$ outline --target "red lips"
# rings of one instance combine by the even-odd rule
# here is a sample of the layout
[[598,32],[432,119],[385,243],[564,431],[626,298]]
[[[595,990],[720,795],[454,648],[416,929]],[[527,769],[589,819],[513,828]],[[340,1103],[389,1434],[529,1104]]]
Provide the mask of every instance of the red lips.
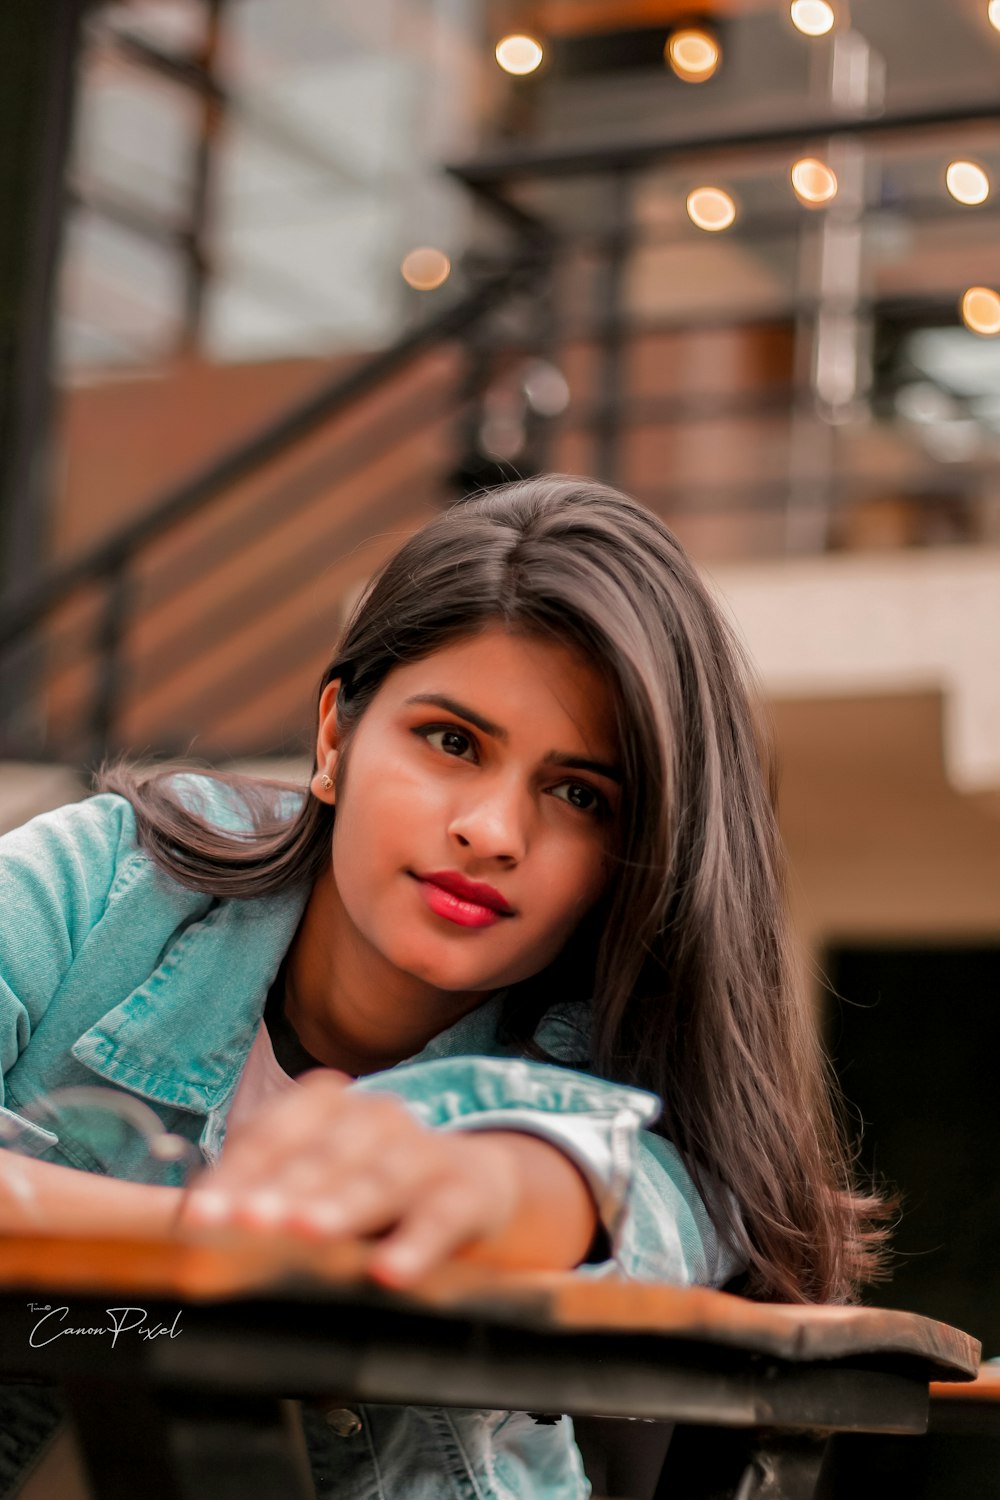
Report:
[[440,888],[461,900],[484,907],[503,915],[514,915],[514,909],[498,891],[488,885],[470,881],[455,871],[442,871],[423,875],[418,878]]

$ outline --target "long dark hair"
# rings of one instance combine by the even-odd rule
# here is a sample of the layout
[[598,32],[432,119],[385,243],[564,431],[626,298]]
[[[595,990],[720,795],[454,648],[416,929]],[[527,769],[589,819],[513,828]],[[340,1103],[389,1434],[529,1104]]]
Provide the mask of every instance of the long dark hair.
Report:
[[[876,1270],[882,1238],[879,1200],[854,1192],[811,1012],[793,977],[783,889],[783,858],[760,727],[743,650],[677,540],[655,516],[617,491],[591,480],[545,475],[505,486],[454,506],[407,541],[377,576],[351,617],[322,685],[339,678],[338,716],[346,741],[391,670],[497,621],[517,633],[557,639],[603,667],[614,685],[625,779],[616,875],[609,884],[597,933],[573,941],[553,971],[511,992],[508,1021],[527,1046],[543,1005],[566,995],[565,984],[586,985],[593,1006],[593,1068],[604,1077],[649,1088],[664,1101],[659,1130],[677,1146],[712,1206],[721,1232],[746,1258],[750,1293],[785,1300],[844,1300]],[[315,878],[329,859],[333,809],[309,795],[291,821],[280,819],[267,787],[245,782],[240,793],[256,812],[256,833],[242,839],[213,828],[184,805],[166,769],[148,777],[119,766],[102,783],[133,801],[143,843],[175,880],[218,896],[260,897]]]

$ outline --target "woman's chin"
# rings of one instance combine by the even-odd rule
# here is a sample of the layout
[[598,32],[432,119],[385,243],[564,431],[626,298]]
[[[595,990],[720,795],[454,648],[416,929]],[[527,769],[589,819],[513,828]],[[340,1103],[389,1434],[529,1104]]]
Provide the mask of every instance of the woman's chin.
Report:
[[503,975],[498,975],[481,964],[469,963],[469,955],[428,952],[425,946],[415,946],[411,950],[392,953],[391,960],[394,966],[428,988],[447,994],[487,995],[507,982]]

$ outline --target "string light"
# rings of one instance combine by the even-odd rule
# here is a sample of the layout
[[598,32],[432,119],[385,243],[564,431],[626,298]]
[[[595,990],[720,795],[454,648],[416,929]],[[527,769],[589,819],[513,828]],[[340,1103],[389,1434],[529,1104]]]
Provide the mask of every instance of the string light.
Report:
[[977,205],[983,203],[989,195],[990,185],[986,172],[975,163],[965,160],[954,160],[948,166],[946,172],[946,183],[948,191],[955,200],[965,205]]
[[803,158],[795,162],[790,173],[793,188],[800,201],[810,206],[825,204],[834,198],[838,190],[837,178],[832,169],[816,158]]
[[663,55],[677,77],[686,82],[697,83],[707,81],[717,70],[721,56],[721,50],[714,36],[703,27],[686,27],[675,31],[670,35]]
[[442,285],[449,277],[451,270],[450,258],[438,248],[429,246],[420,246],[412,249],[405,256],[401,264],[401,275],[408,285],[417,290],[424,291],[434,290]]
[[686,209],[690,219],[698,228],[710,232],[720,232],[730,227],[736,218],[736,206],[731,196],[722,189],[709,186],[702,186],[691,191],[686,198]]
[[961,314],[965,326],[975,333],[986,336],[994,336],[1000,333],[1000,295],[993,289],[980,286],[975,286],[966,290],[961,300]]
[[501,39],[496,45],[495,52],[496,59],[500,67],[509,74],[520,76],[529,74],[537,70],[543,60],[544,52],[540,43],[534,38],[525,34],[511,34]]
[[793,25],[803,34],[812,37],[822,36],[830,32],[834,26],[836,17],[832,6],[825,0],[792,0],[790,14]]

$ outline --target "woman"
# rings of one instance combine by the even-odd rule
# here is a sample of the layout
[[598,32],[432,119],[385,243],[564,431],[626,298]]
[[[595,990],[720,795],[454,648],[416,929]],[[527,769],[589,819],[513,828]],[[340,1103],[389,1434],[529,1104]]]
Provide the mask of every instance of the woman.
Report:
[[[78,1140],[53,1141],[17,1112],[42,1090],[100,1079],[152,1101],[168,1128],[197,1142],[211,1168],[183,1210],[183,1224],[283,1226],[290,1234],[372,1237],[371,1275],[403,1287],[457,1252],[509,1267],[616,1266],[628,1274],[720,1285],[740,1272],[750,1294],[788,1300],[844,1299],[874,1264],[876,1203],[852,1192],[809,1015],[790,980],[778,835],[737,644],[674,537],[642,507],[596,482],[552,476],[511,485],[455,507],[411,538],[382,571],[350,620],[320,692],[315,769],[306,798],[237,779],[112,771],[103,797],[27,826],[4,842],[6,927],[0,1035],[7,1098],[20,1148],[50,1155],[25,1167],[22,1200],[7,1203],[7,1226],[166,1228],[178,1211],[178,1188],[114,1180],[142,1173],[140,1159],[95,1160]],[[587,1493],[567,1423],[537,1428],[523,1416],[374,1407],[365,1420],[372,1450],[333,1453],[306,1416],[318,1489],[363,1494],[379,1454],[408,1455],[382,1481],[389,1496],[430,1496],[458,1450],[471,1492],[568,1497]]]

